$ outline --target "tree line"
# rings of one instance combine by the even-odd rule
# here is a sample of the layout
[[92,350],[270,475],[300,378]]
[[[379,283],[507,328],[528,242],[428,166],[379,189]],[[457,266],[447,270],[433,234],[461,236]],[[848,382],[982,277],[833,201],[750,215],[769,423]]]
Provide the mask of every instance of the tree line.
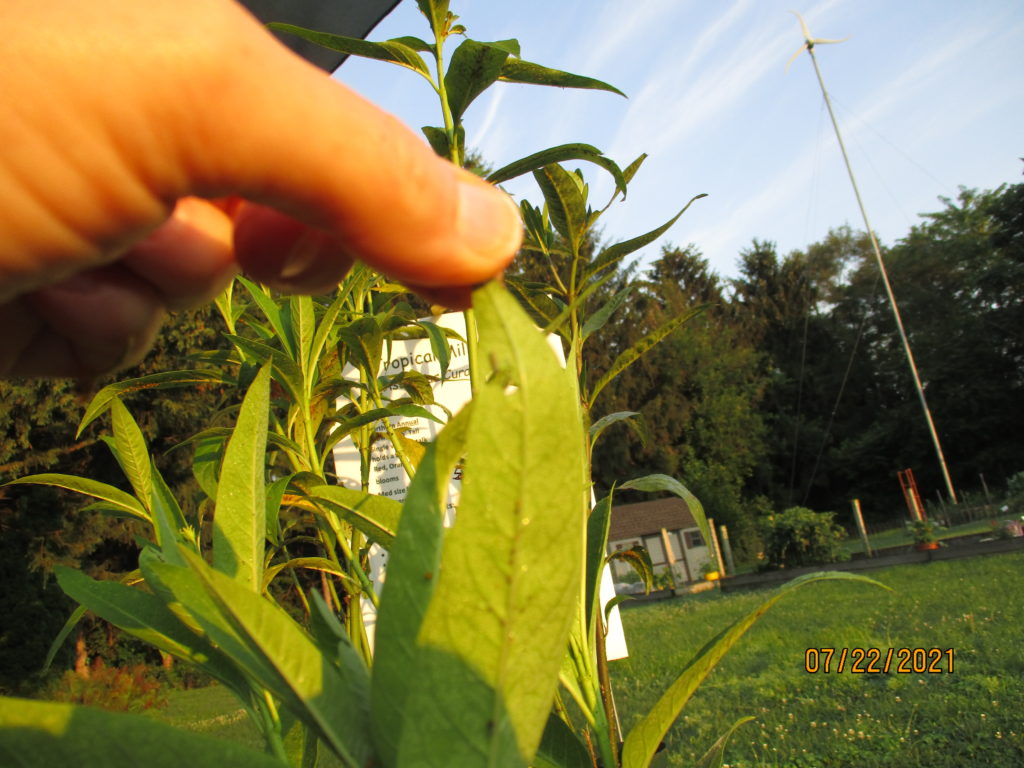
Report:
[[[756,546],[757,517],[794,506],[837,512],[839,521],[849,521],[849,500],[859,498],[869,519],[896,519],[905,510],[896,472],[911,467],[925,501],[947,496],[945,485],[867,234],[842,226],[805,249],[782,255],[771,242],[756,240],[739,255],[738,276],[726,280],[713,273],[697,247],[666,247],[647,268],[634,267],[620,275],[620,284],[634,284],[633,300],[605,327],[601,354],[588,362],[597,376],[611,355],[669,316],[699,306],[704,310],[648,359],[622,374],[596,413],[635,410],[642,414],[642,427],[599,445],[595,462],[599,485],[653,471],[673,474],[689,484],[708,510],[750,546]],[[947,199],[883,255],[956,488],[976,492],[985,484],[995,489],[1024,467],[1024,345],[1024,184],[980,192],[962,188],[955,199]]]

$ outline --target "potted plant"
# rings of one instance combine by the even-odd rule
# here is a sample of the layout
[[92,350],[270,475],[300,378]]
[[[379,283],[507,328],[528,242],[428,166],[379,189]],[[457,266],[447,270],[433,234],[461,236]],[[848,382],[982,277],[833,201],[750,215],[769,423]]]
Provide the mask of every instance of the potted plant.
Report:
[[913,521],[908,523],[908,528],[913,538],[914,546],[916,550],[923,551],[936,550],[940,546],[937,534],[938,531],[943,528],[938,522],[926,519]]
[[720,572],[714,560],[709,560],[705,562],[701,569],[702,575],[705,581],[715,581],[721,579]]

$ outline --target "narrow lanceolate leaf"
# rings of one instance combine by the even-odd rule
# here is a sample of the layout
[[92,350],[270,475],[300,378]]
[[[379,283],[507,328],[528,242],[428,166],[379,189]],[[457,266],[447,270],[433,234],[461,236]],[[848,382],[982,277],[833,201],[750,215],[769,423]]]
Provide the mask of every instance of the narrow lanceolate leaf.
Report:
[[594,617],[599,610],[600,594],[600,584],[606,561],[606,554],[611,517],[611,508],[612,494],[603,498],[595,505],[588,518],[587,523],[585,599],[585,618],[588,636],[592,637],[594,630]]
[[366,373],[368,377],[373,378],[377,376],[380,370],[383,341],[383,331],[377,319],[372,316],[364,316],[339,329],[339,340],[343,342],[348,353],[347,359]]
[[112,713],[93,708],[31,700],[0,697],[0,764],[12,768],[52,768],[56,766],[74,766],[84,768],[167,768],[282,768],[279,761],[258,751],[226,740],[188,731],[162,723],[150,717],[121,713]]
[[631,424],[631,420],[642,415],[638,412],[626,411],[621,411],[606,415],[590,426],[589,433],[591,444],[594,445],[606,429],[616,423],[624,421]]
[[119,397],[111,400],[111,414],[114,438],[121,466],[133,488],[136,496],[147,510],[151,508],[153,488],[151,472],[151,461],[145,439],[138,425]]
[[402,512],[402,504],[389,498],[339,486],[329,485],[320,485],[307,489],[306,501],[315,506],[334,513],[359,530],[372,541],[387,549],[391,548]]
[[274,333],[284,348],[287,354],[294,360],[296,356],[292,338],[288,331],[282,310],[278,303],[260,285],[242,277],[238,277],[237,279],[245,288],[270,323]]
[[112,399],[132,392],[151,389],[164,389],[182,387],[192,387],[213,382],[219,383],[225,381],[223,372],[208,370],[183,370],[165,372],[119,382],[106,386],[95,395],[86,410],[78,427],[76,437],[80,436],[86,427],[107,409]]
[[739,719],[711,746],[697,764],[697,768],[723,768],[725,749],[730,739],[737,729],[741,726],[756,719],[754,716],[747,716]]
[[669,319],[661,326],[645,336],[634,345],[621,353],[613,362],[610,368],[595,384],[590,394],[590,400],[591,404],[595,402],[599,394],[607,384],[666,337],[698,314],[703,311],[702,307]]
[[185,518],[180,506],[156,465],[151,462],[151,475],[153,488],[152,503],[151,508],[155,525],[158,532],[158,542],[160,538],[159,530],[165,529],[174,533],[174,540],[194,545],[195,539],[188,535],[196,536],[196,528],[191,528]]
[[213,566],[255,592],[260,589],[265,537],[265,450],[269,416],[270,367],[265,365],[257,375],[245,396],[234,432],[227,445],[217,490],[213,529]]
[[417,325],[425,330],[430,341],[431,349],[433,356],[440,366],[441,378],[444,379],[447,373],[451,357],[451,348],[447,336],[442,328],[435,323],[428,321],[418,321]]
[[341,308],[343,307],[346,295],[340,291],[321,317],[312,341],[309,354],[310,364],[306,371],[306,377],[308,381],[312,381],[312,375],[323,351]]
[[541,151],[515,161],[492,173],[487,177],[488,181],[497,184],[544,167],[548,165],[574,159],[592,162],[607,170],[613,177],[616,183],[616,188],[625,196],[627,181],[623,172],[614,161],[607,157],[597,148],[587,144],[576,143],[557,146]]
[[483,91],[497,80],[502,70],[503,65],[510,55],[508,50],[492,44],[466,39],[456,49],[452,55],[445,79],[445,84],[449,105],[453,119],[458,123],[468,107]]
[[272,23],[267,26],[273,30],[294,35],[328,49],[355,56],[391,62],[413,70],[430,79],[429,69],[420,54],[404,40],[397,39],[380,42],[373,42],[360,39],[311,30],[284,23]]
[[781,588],[770,598],[709,641],[695,656],[672,685],[655,705],[630,732],[625,741],[622,756],[622,768],[646,768],[665,735],[695,690],[726,653],[755,622],[788,592],[812,582],[831,580],[854,580],[888,589],[884,584],[857,574],[841,572],[824,572],[803,576],[790,582]]
[[549,68],[517,58],[510,57],[503,65],[500,78],[501,81],[570,88],[605,90],[625,97],[625,94],[610,84],[591,78]]
[[223,615],[253,654],[274,670],[276,679],[260,680],[269,689],[279,691],[283,685],[297,714],[316,729],[321,737],[347,766],[358,768],[370,764],[372,757],[369,730],[369,673],[364,667],[359,670],[333,663],[324,656],[306,632],[281,608],[237,582],[210,568],[196,556],[189,556],[190,566],[203,582]]
[[4,485],[33,484],[59,487],[96,498],[122,511],[132,517],[150,523],[151,519],[149,513],[135,497],[113,486],[86,478],[54,473],[44,473],[24,477],[9,482]]
[[581,183],[578,178],[557,164],[553,164],[533,172],[534,177],[540,188],[547,204],[552,224],[559,233],[568,240],[573,253],[577,251],[587,219],[586,203]]
[[419,632],[436,585],[439,572],[447,491],[452,472],[464,452],[466,429],[474,406],[471,401],[447,425],[427,451],[408,489],[403,509],[403,521],[398,530],[393,545],[377,623],[371,693],[372,733],[375,745],[385,765],[395,765],[406,712],[414,719],[419,715],[406,706],[411,681],[422,673]]
[[261,591],[265,594],[272,581],[285,569],[301,569],[321,572],[333,575],[347,581],[351,581],[350,577],[334,563],[326,558],[318,557],[295,558],[272,566],[264,571],[263,582]]
[[695,196],[669,221],[654,230],[626,241],[614,244],[603,251],[595,260],[594,267],[598,269],[617,264],[621,259],[654,241],[670,229],[679,218],[686,212],[693,202],[708,195],[700,194]]
[[275,380],[281,384],[294,403],[302,403],[304,398],[303,376],[296,362],[286,353],[272,347],[266,343],[243,337],[226,334],[226,337],[253,359],[262,365],[267,362],[271,362]]
[[421,406],[409,403],[404,403],[367,411],[351,418],[340,422],[328,437],[324,451],[324,459],[334,445],[358,428],[389,417],[398,416],[421,418],[440,423],[438,418]]
[[478,383],[467,439],[465,472],[456,523],[447,536],[437,585],[418,636],[419,673],[411,683],[405,710],[416,715],[403,721],[398,760],[424,766],[526,766],[536,751],[549,714],[572,620],[580,583],[586,491],[582,422],[571,374],[562,368],[543,336],[503,288],[491,283],[473,294],[480,332],[480,359],[488,364],[490,376]]
[[627,286],[617,293],[607,302],[586,320],[583,327],[582,332],[584,340],[594,333],[602,328],[616,311],[623,305],[635,286],[631,284]]
[[289,299],[289,315],[290,325],[294,336],[298,367],[307,386],[312,376],[312,366],[316,361],[311,359],[313,338],[315,330],[315,320],[312,299],[308,296],[294,296]]

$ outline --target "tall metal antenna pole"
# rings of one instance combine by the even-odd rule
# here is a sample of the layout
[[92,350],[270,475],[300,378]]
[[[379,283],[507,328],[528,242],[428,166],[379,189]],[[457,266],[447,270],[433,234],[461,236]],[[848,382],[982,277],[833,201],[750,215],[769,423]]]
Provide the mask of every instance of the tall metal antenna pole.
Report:
[[939,462],[951,503],[956,504],[957,498],[940,441],[926,398],[923,385],[920,379],[915,361],[888,276],[880,248],[870,223],[842,137],[833,109],[814,51],[815,43],[825,43],[840,42],[831,40],[817,40],[811,37],[806,25],[797,13],[805,36],[805,47],[812,61],[817,78],[838,142],[842,155],[873,250],[912,375],[916,389]]

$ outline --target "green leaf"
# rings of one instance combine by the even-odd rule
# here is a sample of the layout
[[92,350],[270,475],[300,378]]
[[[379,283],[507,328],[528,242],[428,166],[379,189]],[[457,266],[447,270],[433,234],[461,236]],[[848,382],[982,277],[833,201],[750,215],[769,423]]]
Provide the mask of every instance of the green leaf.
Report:
[[157,529],[159,533],[161,519],[165,520],[167,528],[174,532],[176,541],[188,542],[195,548],[195,542],[187,539],[185,533],[190,527],[180,506],[156,465],[151,461],[151,475],[153,488],[152,503],[152,509],[154,520],[158,522]]
[[362,766],[369,764],[372,752],[369,740],[369,676],[364,666],[361,674],[353,674],[351,668],[335,665],[326,660],[309,636],[284,610],[236,581],[210,568],[199,557],[190,555],[189,560],[194,573],[201,579],[222,613],[253,654],[274,670],[275,678],[259,681],[276,692],[290,694],[290,704],[304,721],[315,728],[341,759],[349,765]]
[[435,323],[428,321],[418,321],[416,324],[427,332],[431,347],[432,354],[440,367],[442,381],[446,375],[450,363],[451,353],[448,337],[443,329]]
[[556,714],[550,713],[536,756],[531,763],[532,768],[593,768],[593,764],[585,747],[573,730]]
[[452,55],[445,79],[446,92],[451,113],[455,122],[459,123],[468,106],[488,87],[496,81],[501,73],[503,65],[510,55],[508,50],[497,45],[466,39],[456,49]]
[[622,768],[646,768],[665,735],[695,690],[728,651],[753,624],[782,597],[793,590],[810,583],[827,580],[847,580],[858,581],[889,589],[879,582],[857,574],[842,572],[824,572],[800,577],[783,586],[770,598],[714,637],[699,651],[672,685],[653,707],[630,732],[625,741],[622,756]]
[[607,428],[616,423],[624,421],[630,422],[634,417],[641,416],[640,412],[626,411],[621,411],[604,416],[592,425],[589,430],[589,434],[592,446],[596,443],[599,438]]
[[630,183],[635,176],[642,164],[648,156],[645,152],[627,166],[623,173],[624,178],[627,184]]
[[513,162],[491,173],[486,179],[492,183],[498,184],[548,165],[562,162],[573,159],[584,160],[597,164],[608,171],[613,177],[616,183],[616,188],[626,195],[626,180],[623,173],[615,162],[608,158],[597,148],[587,144],[573,143],[558,146],[543,150]]
[[396,534],[382,594],[377,624],[371,694],[371,718],[374,742],[385,764],[395,764],[410,687],[409,682],[421,674],[419,635],[424,616],[434,591],[439,570],[448,484],[453,471],[464,450],[466,429],[474,406],[471,401],[448,424],[429,447],[410,485],[402,509],[403,521]]
[[617,263],[626,256],[649,244],[668,231],[681,216],[686,212],[693,202],[708,195],[700,194],[695,196],[671,219],[663,225],[647,233],[623,242],[614,244],[603,251],[594,261],[593,272]]
[[426,17],[436,37],[440,40],[447,21],[449,4],[448,0],[417,0],[417,4],[421,13]]
[[608,556],[607,561],[619,560],[630,565],[642,579],[645,589],[645,594],[649,594],[653,586],[653,566],[648,551],[642,546],[636,545],[626,550],[617,551]]
[[226,437],[218,434],[214,434],[197,439],[192,465],[192,472],[200,487],[209,499],[215,499],[217,491],[217,479],[220,473],[220,467],[224,452]]
[[152,505],[153,483],[151,473],[151,462],[145,438],[131,414],[120,399],[116,397],[110,401],[113,432],[118,456],[121,466],[133,488],[136,496],[148,511]]
[[585,620],[589,638],[594,635],[594,617],[599,610],[601,577],[606,563],[606,554],[611,518],[611,507],[612,495],[610,494],[596,503],[588,518],[587,525],[585,595]]
[[225,381],[223,372],[211,370],[181,370],[160,373],[119,382],[106,386],[95,395],[86,410],[76,432],[76,438],[80,436],[86,427],[107,409],[112,399],[132,392],[153,389],[164,389],[198,385],[213,382],[221,383]]
[[234,432],[227,445],[218,485],[213,526],[213,565],[217,570],[237,579],[239,583],[254,591],[260,589],[266,528],[265,489],[265,455],[269,413],[270,367],[265,365],[257,375],[245,396]]
[[451,159],[451,144],[447,133],[443,128],[431,126],[424,126],[421,130],[427,139],[431,147],[437,156],[447,159]]
[[549,68],[517,58],[510,57],[504,62],[499,79],[508,82],[522,83],[569,88],[605,90],[625,97],[625,94],[613,86],[599,80]]
[[71,614],[49,647],[41,672],[44,674],[49,670],[56,655],[60,648],[88,610],[80,604]]
[[418,635],[418,674],[409,684],[407,711],[417,713],[402,723],[399,754],[417,755],[424,766],[479,765],[525,765],[537,750],[550,709],[574,613],[565,607],[575,604],[580,583],[587,488],[582,423],[572,374],[561,367],[545,338],[502,287],[490,283],[474,293],[473,302],[479,325],[479,358],[489,369],[478,383],[467,436],[465,472],[456,523],[447,535],[437,584]]
[[583,340],[587,339],[591,335],[602,328],[616,311],[620,308],[629,296],[635,286],[631,283],[617,293],[607,302],[586,320],[582,330]]
[[30,700],[0,697],[0,764],[14,768],[52,768],[56,766],[74,766],[82,768],[165,768],[282,768],[280,762],[256,750],[228,741],[176,728],[149,717],[120,713],[111,713],[92,708]]
[[355,430],[361,427],[389,417],[398,416],[421,418],[440,423],[439,419],[423,407],[409,403],[404,403],[371,410],[339,423],[327,438],[323,451],[324,461],[335,445]]
[[325,347],[330,334],[334,328],[337,317],[344,304],[346,297],[345,292],[339,292],[328,308],[321,317],[312,341],[309,354],[310,364],[305,374],[307,381],[312,381],[315,368]]
[[240,276],[236,279],[242,284],[270,323],[274,333],[284,349],[286,355],[293,360],[297,359],[293,337],[288,328],[285,317],[280,306],[268,293],[262,286]]
[[333,512],[362,532],[372,541],[387,549],[391,548],[402,512],[402,505],[393,499],[339,486],[329,485],[321,485],[310,488],[306,491],[306,498],[312,503],[323,507]]
[[375,317],[371,316],[364,316],[339,329],[339,338],[344,344],[349,353],[347,357],[354,365],[364,371],[368,378],[375,379],[380,373],[383,338],[383,330]]
[[756,719],[754,716],[747,716],[739,719],[712,745],[697,764],[697,768],[722,768],[724,761],[724,752],[729,740],[738,728],[743,725]]
[[56,566],[55,571],[58,582],[65,593],[99,617],[109,622],[126,633],[177,657],[194,664],[226,685],[240,696],[244,696],[248,688],[247,682],[231,661],[205,639],[188,629],[165,605],[161,599],[150,593],[115,582],[94,580],[77,570]]
[[398,38],[382,42],[376,42],[306,29],[289,24],[275,22],[268,24],[269,29],[294,35],[328,49],[359,57],[391,62],[415,71],[431,80],[430,72],[425,62],[414,47],[410,46],[404,38]]
[[303,382],[303,375],[295,361],[286,353],[276,349],[265,343],[244,337],[225,334],[227,338],[257,361],[261,365],[270,362],[272,366],[275,380],[279,382],[293,402],[299,404],[304,402],[305,392]]
[[276,479],[267,486],[265,494],[266,504],[266,538],[276,546],[281,545],[280,530],[280,510],[284,495],[295,473]]
[[618,355],[607,372],[596,382],[590,394],[590,402],[594,403],[602,389],[624,370],[649,351],[671,333],[705,309],[701,307],[689,312],[678,315],[670,319]]
[[288,568],[312,570],[331,574],[339,577],[346,581],[352,581],[348,574],[341,570],[338,565],[323,557],[298,557],[272,566],[264,571],[261,592],[265,594],[270,584],[282,570]]
[[403,36],[392,38],[392,42],[401,43],[414,50],[422,52],[427,52],[433,54],[435,51],[435,46],[417,37],[411,36]]
[[587,220],[586,202],[580,179],[557,164],[552,164],[532,173],[543,193],[553,225],[558,232],[569,241],[572,253],[577,253]]
[[308,296],[292,296],[289,300],[289,316],[291,329],[294,335],[298,366],[304,381],[308,384],[312,377],[316,362],[312,354],[312,346],[315,329],[315,320],[312,299]]
[[113,486],[86,478],[54,473],[44,473],[11,480],[3,485],[33,484],[59,487],[97,498],[124,512],[132,517],[148,523],[152,522],[149,514],[136,498]]
[[617,606],[626,601],[634,599],[632,595],[618,595],[614,597],[604,606],[603,613],[605,632],[607,632],[607,627],[612,610]]

